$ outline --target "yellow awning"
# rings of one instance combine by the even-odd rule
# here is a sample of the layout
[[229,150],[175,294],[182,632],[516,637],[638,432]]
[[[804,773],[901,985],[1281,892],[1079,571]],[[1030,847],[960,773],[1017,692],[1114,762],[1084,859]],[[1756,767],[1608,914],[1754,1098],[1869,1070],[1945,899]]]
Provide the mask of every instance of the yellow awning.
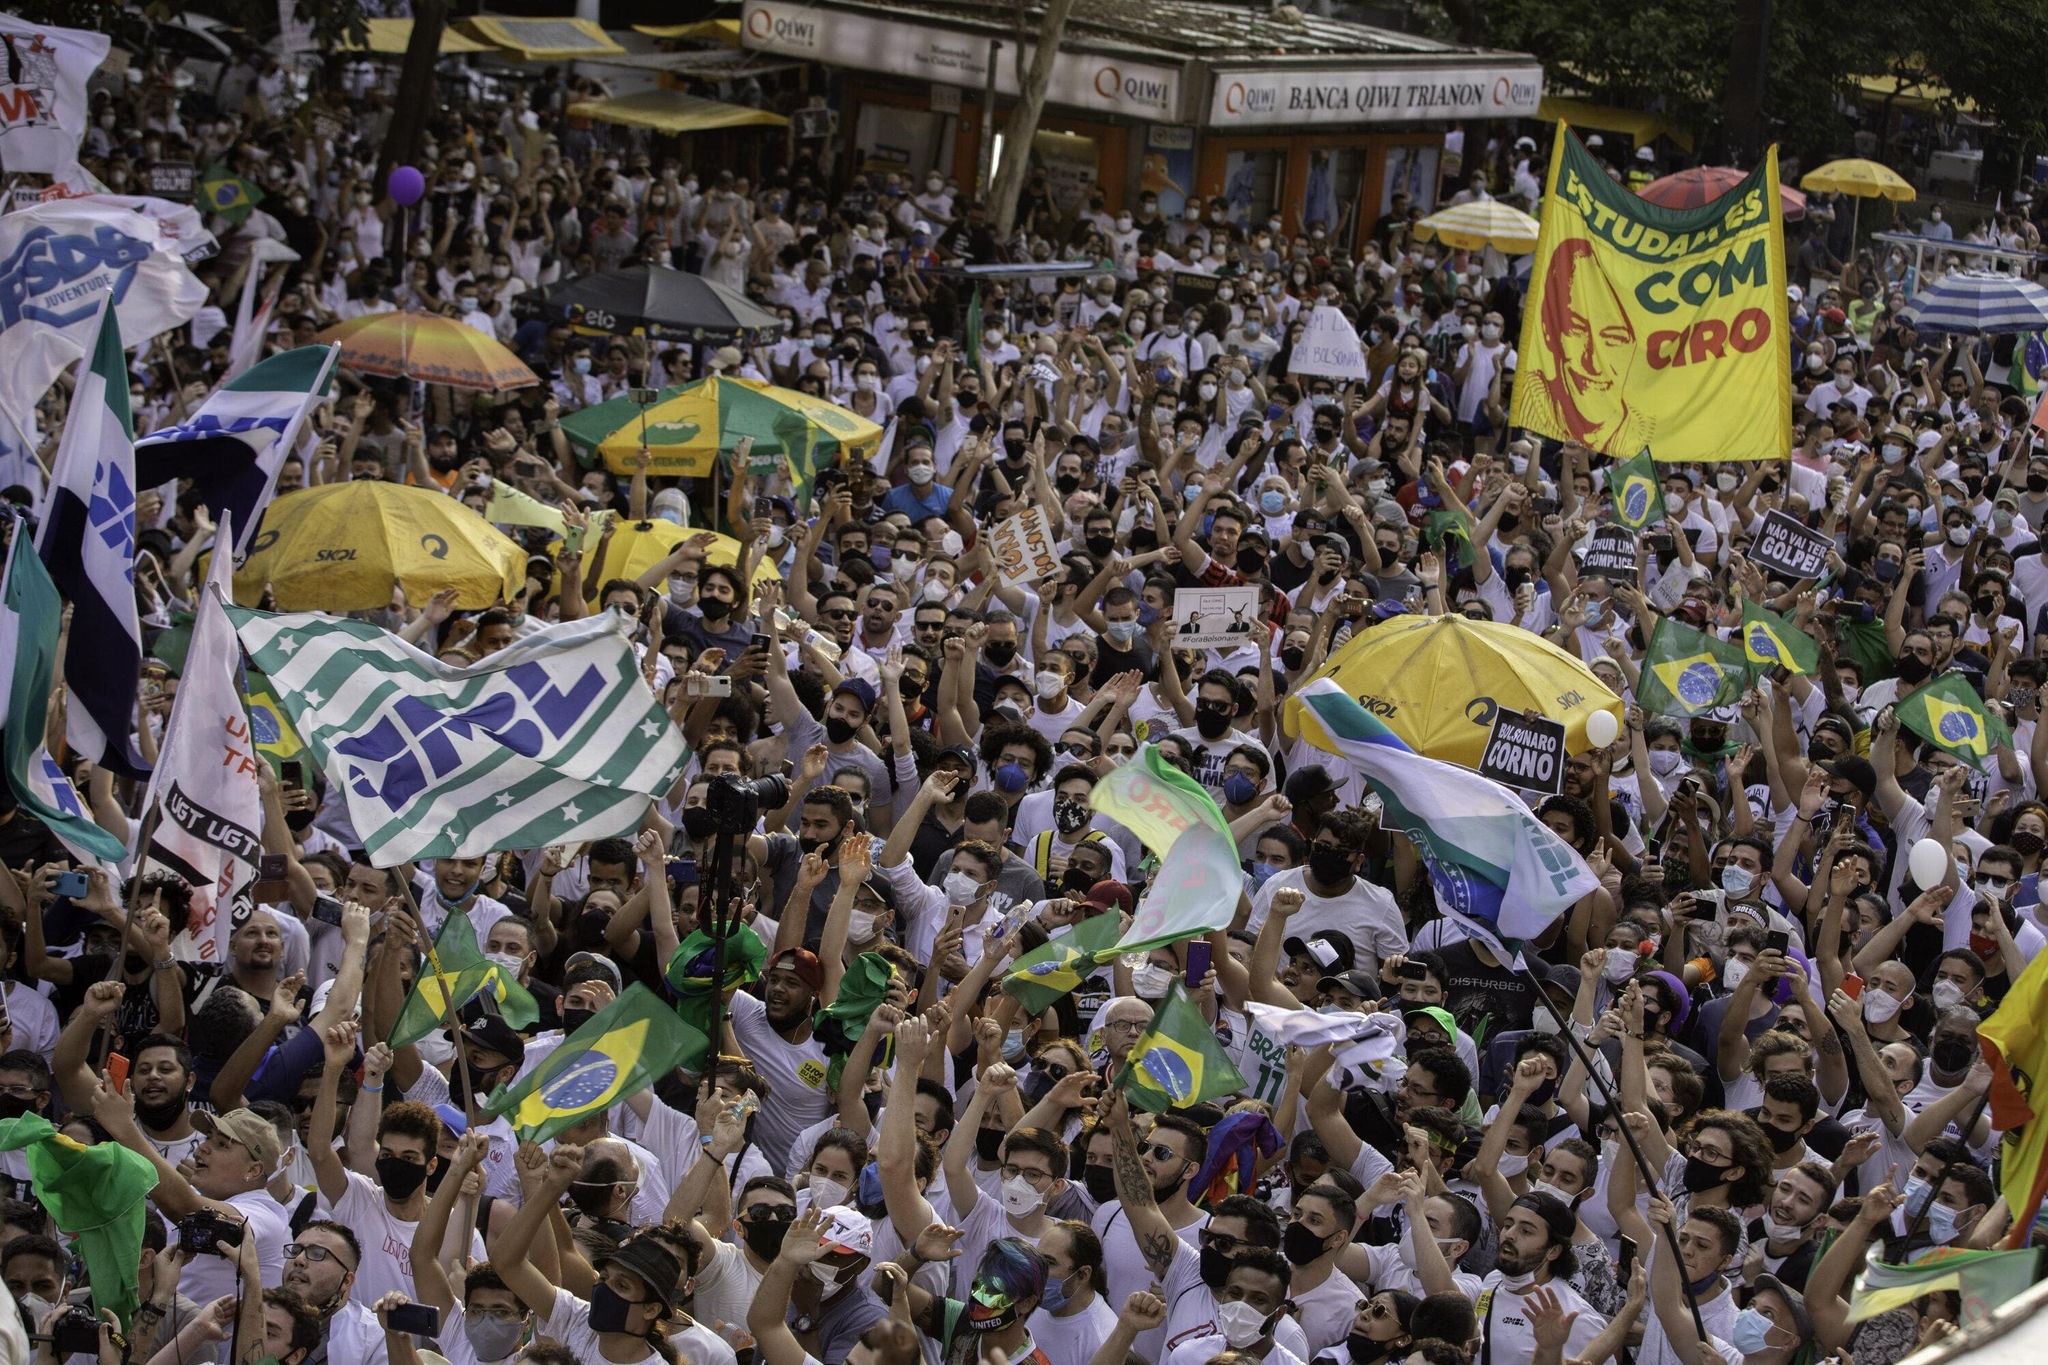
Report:
[[498,16],[479,16],[460,20],[466,32],[518,60],[563,60],[623,53],[625,49],[609,37],[595,21],[571,17],[549,18],[522,18]]
[[[1889,99],[1895,107],[1918,111],[1933,110],[1939,103],[1955,99],[1948,89],[1935,82],[1903,81],[1893,75],[1873,75],[1856,78],[1858,89],[1866,98],[1879,102]],[[1964,99],[1955,101],[1954,107],[1960,112],[1975,112],[1974,102]]]
[[736,19],[711,19],[692,23],[673,25],[635,25],[633,31],[660,39],[681,39],[720,43],[737,49],[740,43],[740,21]]
[[1690,151],[1694,145],[1690,132],[1655,113],[1596,104],[1580,100],[1546,95],[1541,99],[1537,117],[1546,121],[1564,121],[1575,127],[1625,134],[1638,145],[1645,145],[1660,136],[1668,137],[1681,148]]
[[[413,20],[408,18],[371,18],[366,21],[368,30],[365,42],[360,47],[344,41],[343,48],[353,51],[366,51],[383,55],[403,56],[412,38]],[[476,41],[451,27],[443,27],[438,51],[443,55],[491,51],[490,45]]]
[[567,110],[569,115],[678,134],[744,126],[785,127],[789,120],[772,112],[724,103],[667,90],[654,90],[626,96],[573,103]]

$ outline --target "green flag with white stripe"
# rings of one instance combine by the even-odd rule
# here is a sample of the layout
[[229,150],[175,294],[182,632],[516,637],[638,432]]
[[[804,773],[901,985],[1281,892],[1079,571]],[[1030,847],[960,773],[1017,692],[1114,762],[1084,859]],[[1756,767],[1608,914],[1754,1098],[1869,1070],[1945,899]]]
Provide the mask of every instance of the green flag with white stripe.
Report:
[[493,851],[580,842],[629,833],[637,828],[655,798],[673,784],[688,758],[684,739],[641,677],[636,656],[613,613],[547,627],[472,666],[453,668],[365,621],[228,609],[251,665],[266,675],[297,733],[346,804],[349,819],[373,864],[386,867],[421,858],[484,856]]

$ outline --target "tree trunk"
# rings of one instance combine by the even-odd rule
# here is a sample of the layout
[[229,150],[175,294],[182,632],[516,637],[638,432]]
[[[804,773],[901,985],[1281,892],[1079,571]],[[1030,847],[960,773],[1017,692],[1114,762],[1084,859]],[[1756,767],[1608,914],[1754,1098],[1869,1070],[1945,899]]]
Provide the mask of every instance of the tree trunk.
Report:
[[999,240],[1007,240],[1013,229],[1017,207],[1028,172],[1032,143],[1037,131],[1064,27],[1075,0],[1048,0],[1031,65],[1005,129],[1005,140],[1009,155],[998,170],[990,204],[990,219]]
[[1742,169],[1754,168],[1761,156],[1764,142],[1763,108],[1771,11],[1770,0],[1735,0],[1728,78],[1724,94],[1723,121],[1727,134],[1730,163]]
[[[375,173],[375,195],[385,197],[391,170],[398,165],[416,164],[423,142],[424,127],[428,111],[439,106],[436,76],[440,41],[447,23],[447,0],[414,0],[412,7],[414,25],[403,60],[391,120]],[[419,167],[424,175],[431,168]]]

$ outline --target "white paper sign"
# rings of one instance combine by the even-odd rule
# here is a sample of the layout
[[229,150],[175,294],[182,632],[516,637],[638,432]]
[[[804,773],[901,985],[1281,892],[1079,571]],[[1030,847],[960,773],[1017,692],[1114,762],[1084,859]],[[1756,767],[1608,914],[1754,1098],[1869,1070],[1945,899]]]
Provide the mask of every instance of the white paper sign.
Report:
[[1043,507],[1034,506],[1013,516],[994,527],[992,550],[1004,582],[1009,587],[1037,581],[1057,572],[1061,566],[1055,550],[1049,519]]
[[1315,308],[1302,338],[1293,351],[1289,369],[1296,374],[1363,381],[1369,377],[1360,339],[1355,329],[1338,308],[1328,305],[1320,305]]
[[1259,588],[1253,587],[1181,588],[1173,598],[1174,648],[1231,648],[1264,642],[1267,627],[1259,612]]

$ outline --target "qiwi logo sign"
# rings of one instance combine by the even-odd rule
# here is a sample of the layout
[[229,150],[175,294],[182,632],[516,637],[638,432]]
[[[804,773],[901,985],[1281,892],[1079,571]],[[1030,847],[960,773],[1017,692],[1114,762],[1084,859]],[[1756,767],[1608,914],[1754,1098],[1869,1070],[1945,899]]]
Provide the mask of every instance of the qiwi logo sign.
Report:
[[1127,75],[1116,65],[1106,63],[1098,68],[1093,79],[1093,89],[1099,98],[1113,103],[1127,101],[1150,109],[1164,109],[1172,103],[1172,82],[1153,76]]
[[1224,109],[1229,115],[1272,113],[1276,107],[1276,91],[1264,88],[1247,88],[1242,81],[1233,81],[1225,88]]
[[806,51],[817,51],[819,46],[819,24],[814,18],[779,14],[765,6],[757,6],[748,12],[745,21],[748,36],[757,44],[769,44]]

